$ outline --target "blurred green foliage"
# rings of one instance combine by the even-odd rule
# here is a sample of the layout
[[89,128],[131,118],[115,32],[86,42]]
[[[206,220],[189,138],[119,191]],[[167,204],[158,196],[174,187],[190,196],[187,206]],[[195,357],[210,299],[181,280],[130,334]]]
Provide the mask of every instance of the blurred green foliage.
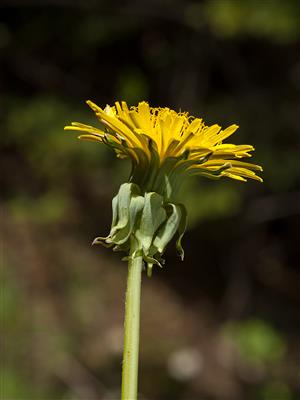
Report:
[[238,1],[234,0],[213,0],[205,3],[204,7],[207,20],[209,24],[215,33],[220,36],[231,37],[239,35],[251,35],[266,38],[281,43],[297,40],[300,32],[299,20],[300,6],[297,0],[287,1],[283,2],[279,0],[267,0],[263,1],[259,0],[242,0]]
[[257,396],[263,400],[275,399],[282,400],[289,400],[293,398],[293,396],[290,389],[288,385],[283,382],[273,381],[274,382],[269,382],[262,388],[260,394]]
[[257,319],[252,319],[244,321],[230,324],[226,327],[227,334],[231,336],[238,348],[240,355],[244,361],[253,364],[262,365],[270,363],[278,363],[282,361],[285,353],[285,346],[284,341],[276,331],[265,321]]

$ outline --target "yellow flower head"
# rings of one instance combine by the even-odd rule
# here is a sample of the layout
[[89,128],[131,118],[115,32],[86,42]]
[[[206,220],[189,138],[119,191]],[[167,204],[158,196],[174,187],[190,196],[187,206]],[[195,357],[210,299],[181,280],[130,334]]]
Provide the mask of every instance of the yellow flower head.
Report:
[[[65,130],[73,130],[83,132],[78,138],[104,143],[115,149],[118,157],[131,159],[133,164],[133,180],[142,186],[149,186],[149,175],[153,175],[153,170],[164,169],[165,175],[176,175],[176,170],[181,176],[183,172],[189,175],[200,175],[212,178],[226,177],[246,182],[247,178],[263,181],[254,171],[262,171],[261,166],[240,161],[243,157],[250,157],[254,147],[250,145],[238,145],[222,143],[237,130],[238,126],[234,124],[223,130],[219,125],[206,126],[202,118],[194,118],[187,113],[177,112],[168,108],[153,108],[146,102],[140,102],[138,106],[129,108],[125,102],[116,102],[114,107],[106,106],[103,110],[92,102],[87,100],[87,103],[95,113],[102,125],[103,129],[75,122],[70,126],[66,126]],[[153,180],[152,176],[152,185],[157,186]]]
[[103,143],[114,149],[118,157],[131,159],[132,169],[129,182],[121,185],[119,192],[112,201],[113,219],[110,234],[106,237],[96,238],[94,242],[114,247],[115,250],[129,251],[131,240],[136,240],[138,248],[148,266],[148,273],[151,273],[153,263],[160,265],[164,261],[161,257],[167,244],[178,231],[176,246],[183,259],[183,252],[181,241],[186,225],[186,212],[184,206],[176,203],[176,194],[183,180],[189,175],[200,175],[216,179],[223,177],[244,181],[248,178],[263,181],[255,172],[263,170],[260,166],[241,161],[242,158],[249,157],[254,149],[252,145],[238,145],[222,143],[237,130],[238,126],[234,124],[223,130],[219,125],[206,126],[202,119],[192,117],[188,113],[177,112],[168,108],[153,108],[146,102],[140,102],[138,106],[129,108],[125,102],[116,102],[114,106],[102,109],[92,102],[87,100],[87,103],[95,113],[102,126],[98,128],[80,123],[74,122],[64,129],[82,132],[78,138]]

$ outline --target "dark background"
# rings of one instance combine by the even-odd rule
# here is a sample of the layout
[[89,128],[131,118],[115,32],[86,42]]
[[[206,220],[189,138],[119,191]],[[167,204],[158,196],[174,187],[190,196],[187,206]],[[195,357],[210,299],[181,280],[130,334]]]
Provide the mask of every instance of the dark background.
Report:
[[218,123],[225,127],[235,122],[241,127],[232,138],[233,143],[252,143],[256,148],[254,162],[264,166],[264,184],[196,179],[186,183],[183,198],[189,212],[189,229],[184,238],[186,259],[182,264],[176,256],[173,244],[169,245],[164,270],[155,269],[152,279],[143,276],[140,381],[140,400],[299,400],[300,338],[299,235],[300,215],[300,2],[296,0],[130,1],[119,2],[66,0],[31,1],[1,0],[0,5],[0,125],[1,156],[0,160],[1,214],[1,334],[3,341],[1,395],[3,400],[82,400],[119,398],[126,264],[120,261],[120,256],[104,248],[89,246],[94,237],[108,233],[111,219],[111,199],[128,176],[129,164],[116,159],[110,150],[92,143],[77,141],[75,133],[62,131],[71,120],[96,124],[96,120],[83,101],[90,99],[102,106],[125,99],[131,106],[144,99],[154,106],[167,106],[203,117],[207,124]]

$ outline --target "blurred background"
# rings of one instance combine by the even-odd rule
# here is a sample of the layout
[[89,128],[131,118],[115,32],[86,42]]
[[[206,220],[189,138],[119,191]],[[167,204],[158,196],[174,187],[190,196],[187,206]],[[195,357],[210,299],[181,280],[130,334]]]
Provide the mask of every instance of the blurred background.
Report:
[[300,288],[299,284],[300,168],[300,136],[299,131],[300,91],[300,4],[299,0],[125,1],[119,2],[80,0],[1,0],[0,17],[1,219],[1,321],[2,351],[1,400],[118,400],[121,368],[123,313],[127,268],[118,255],[102,247],[91,247],[92,240],[109,232],[111,217],[111,200],[131,169],[126,161],[117,160],[112,152],[103,146],[76,140],[75,133],[62,131],[71,120],[97,125],[95,117],[83,101],[90,99],[102,106],[123,99],[133,106],[142,99],[154,106],[167,106],[203,117],[207,124],[218,123],[225,127],[235,122],[241,127],[231,140],[236,144],[249,143],[257,147],[253,161],[264,166],[264,184],[196,179],[186,183],[183,197],[189,213],[189,229],[184,237],[185,261],[181,263],[175,253],[174,245],[169,245],[164,269],[155,269],[152,279],[143,276],[140,372],[140,400],[296,400],[300,398]]

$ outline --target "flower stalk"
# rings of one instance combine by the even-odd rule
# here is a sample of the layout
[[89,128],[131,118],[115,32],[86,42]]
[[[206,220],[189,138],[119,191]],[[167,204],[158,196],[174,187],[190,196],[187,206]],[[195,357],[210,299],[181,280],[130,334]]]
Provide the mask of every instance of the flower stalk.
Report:
[[128,270],[127,287],[125,305],[124,338],[123,358],[121,400],[137,400],[138,380],[139,341],[140,321],[140,308],[141,286],[141,277],[143,261],[142,257],[137,251],[138,243],[133,237],[131,243],[130,254],[128,264]]

